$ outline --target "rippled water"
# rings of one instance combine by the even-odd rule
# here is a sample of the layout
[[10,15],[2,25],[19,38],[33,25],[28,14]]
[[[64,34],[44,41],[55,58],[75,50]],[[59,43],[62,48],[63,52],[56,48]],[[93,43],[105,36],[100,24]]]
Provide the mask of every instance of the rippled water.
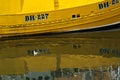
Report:
[[42,36],[37,36],[39,35],[31,36],[27,36],[7,38],[1,38],[0,41],[0,76],[1,74],[0,80],[4,79],[7,80],[120,80],[120,45],[119,47],[120,40],[119,31],[114,31],[116,32],[109,33],[105,32],[101,33],[88,33],[90,34],[83,33],[77,34],[79,33],[65,34],[50,35]]

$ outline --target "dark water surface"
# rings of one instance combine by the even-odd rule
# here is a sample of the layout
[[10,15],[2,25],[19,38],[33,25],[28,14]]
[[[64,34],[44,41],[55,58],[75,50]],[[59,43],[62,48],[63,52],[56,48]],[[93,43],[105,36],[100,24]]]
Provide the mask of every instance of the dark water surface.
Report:
[[7,80],[12,80],[10,79],[17,80],[120,80],[120,51],[120,30],[113,30],[115,31],[101,32],[80,32],[62,33],[52,34],[54,33],[46,34],[40,34],[28,36],[10,37],[4,38],[0,38],[0,72],[1,76],[0,78]]

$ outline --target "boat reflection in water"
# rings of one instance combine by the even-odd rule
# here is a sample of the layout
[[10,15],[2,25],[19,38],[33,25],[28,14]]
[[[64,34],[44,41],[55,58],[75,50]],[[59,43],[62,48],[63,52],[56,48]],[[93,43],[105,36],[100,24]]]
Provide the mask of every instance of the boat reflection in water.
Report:
[[56,75],[57,76],[55,76],[57,80],[120,80],[120,66],[119,66],[115,68],[114,68],[111,66],[107,67],[100,67],[97,69],[91,70],[93,69],[85,69],[73,68],[69,69],[71,68],[67,69],[69,68],[60,69],[59,73],[58,71]]
[[120,34],[119,36],[120,31],[113,31],[109,32],[105,32],[78,34],[67,34],[41,37],[37,36],[31,37],[25,37],[21,38],[19,37],[15,37],[11,39],[1,38],[0,45],[0,80],[120,80],[120,44],[119,46],[120,40]]
[[95,69],[89,69],[85,68],[87,69],[72,68],[67,68],[59,69],[54,71],[40,72],[29,72],[25,74],[21,75],[1,75],[0,80],[120,80],[120,66],[112,67],[114,66],[111,66],[107,67],[98,67]]
[[[92,55],[93,56],[88,55],[84,56],[85,55],[72,55],[68,54],[64,55],[65,54],[59,55],[60,54],[54,55],[49,55],[45,54],[47,55],[40,55],[32,56],[32,55],[24,57],[19,58],[5,59],[0,59],[0,70],[3,72],[0,72],[1,76],[0,75],[0,80],[120,80],[120,68],[119,64],[120,58],[118,57],[107,57]],[[112,65],[109,65],[110,64]]]

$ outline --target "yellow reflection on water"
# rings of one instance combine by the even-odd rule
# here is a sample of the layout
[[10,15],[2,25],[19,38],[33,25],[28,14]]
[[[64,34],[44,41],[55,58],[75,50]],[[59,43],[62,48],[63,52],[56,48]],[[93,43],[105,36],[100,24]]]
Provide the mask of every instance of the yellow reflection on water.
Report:
[[48,70],[54,71],[61,68],[81,68],[79,69],[89,68],[94,69],[96,67],[102,66],[119,65],[120,63],[120,58],[114,57],[106,57],[100,56],[88,55],[84,56],[86,55],[45,55],[41,56],[31,56],[18,58],[8,59],[0,59],[0,68],[1,72],[0,74],[6,74],[10,73],[19,74],[27,72],[41,72],[50,71]]

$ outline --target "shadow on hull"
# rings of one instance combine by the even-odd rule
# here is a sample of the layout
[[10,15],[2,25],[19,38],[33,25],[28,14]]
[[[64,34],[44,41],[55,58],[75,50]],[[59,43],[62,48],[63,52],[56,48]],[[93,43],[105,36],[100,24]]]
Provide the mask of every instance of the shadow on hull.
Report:
[[120,22],[119,24],[111,25],[102,27],[89,29],[79,30],[74,31],[62,32],[56,32],[52,33],[52,32],[37,34],[25,35],[15,36],[1,37],[0,40],[5,40],[18,39],[22,39],[37,38],[46,38],[51,37],[49,38],[58,37],[72,37],[87,38],[120,38],[120,34],[119,36],[120,30]]

